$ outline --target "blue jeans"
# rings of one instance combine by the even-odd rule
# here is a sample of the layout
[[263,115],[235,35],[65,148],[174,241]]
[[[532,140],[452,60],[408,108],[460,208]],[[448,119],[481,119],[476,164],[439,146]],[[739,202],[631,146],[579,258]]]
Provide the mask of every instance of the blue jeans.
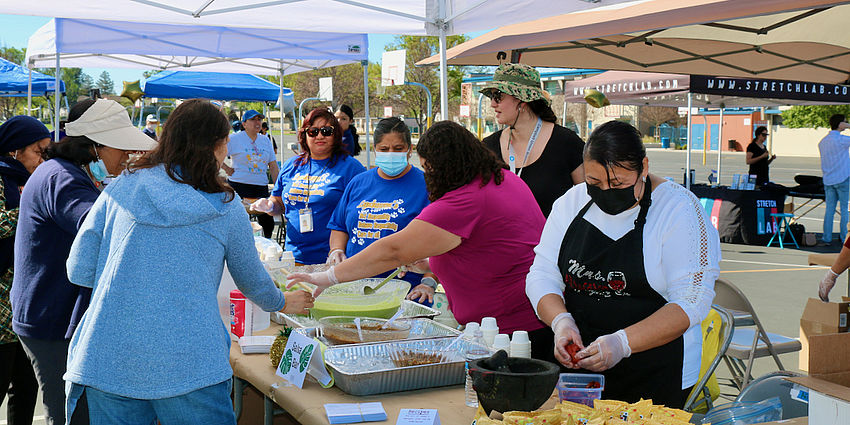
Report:
[[69,383],[67,406],[68,416],[71,416],[77,402],[84,392],[88,405],[90,425],[156,425],[157,421],[164,425],[200,424],[211,425],[235,425],[236,421],[231,399],[232,380],[228,380],[178,396],[160,399],[135,399],[101,391],[91,387]]
[[824,216],[823,237],[823,241],[827,243],[831,243],[833,232],[833,225],[836,203],[838,201],[840,212],[840,225],[839,232],[840,240],[843,242],[846,236],[849,212],[848,211],[848,201],[850,198],[850,177],[842,182],[834,185],[824,185],[825,195],[826,211]]

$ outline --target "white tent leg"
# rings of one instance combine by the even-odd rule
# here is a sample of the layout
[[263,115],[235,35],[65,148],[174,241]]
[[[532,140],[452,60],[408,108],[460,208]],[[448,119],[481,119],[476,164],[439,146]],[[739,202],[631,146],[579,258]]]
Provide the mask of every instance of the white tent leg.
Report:
[[366,148],[366,165],[367,169],[370,168],[370,157],[371,153],[370,132],[371,126],[370,121],[369,98],[368,73],[368,60],[362,60],[364,85],[364,102],[365,108],[366,126],[364,135],[366,140],[365,142]]
[[32,69],[29,69],[28,76],[27,99],[27,111],[26,115],[31,117],[32,113]]
[[447,70],[447,55],[446,51],[447,47],[446,34],[446,23],[443,21],[446,16],[446,0],[440,0],[438,15],[440,19],[438,23],[439,29],[439,43],[440,65],[440,90],[441,112],[441,120],[449,120],[448,107],[448,93]]
[[691,115],[692,101],[692,93],[688,91],[688,103],[687,126],[686,130],[687,138],[687,155],[686,159],[685,180],[685,188],[690,189],[692,183],[690,178],[691,160],[691,137],[692,139],[691,131],[692,113]]
[[60,129],[59,124],[60,104],[59,100],[60,90],[60,56],[58,51],[56,52],[55,71],[55,78],[54,101],[54,142],[58,142]]
[[718,140],[719,138],[718,146],[717,169],[717,186],[720,186],[721,170],[722,161],[721,163],[722,154],[722,144],[723,140],[722,136],[723,132],[723,122],[724,108],[721,106],[719,114],[719,123]]
[[[280,128],[278,144],[279,154],[280,168],[282,168],[284,162],[284,158],[286,146],[284,142],[284,98],[283,100],[284,93],[284,89],[283,82],[284,72],[282,64],[279,71],[280,82],[279,80],[279,98],[280,120]],[[275,180],[276,182],[277,176],[276,175]]]

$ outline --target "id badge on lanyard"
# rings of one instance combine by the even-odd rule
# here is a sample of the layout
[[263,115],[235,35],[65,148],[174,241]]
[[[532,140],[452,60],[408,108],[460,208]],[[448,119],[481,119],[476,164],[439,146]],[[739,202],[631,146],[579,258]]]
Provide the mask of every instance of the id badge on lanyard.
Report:
[[[509,164],[511,172],[521,177],[522,170],[525,166],[529,155],[539,135],[539,133],[542,127],[542,119],[539,118],[529,140],[521,168],[520,169],[518,174],[516,170],[516,155],[510,139],[508,144],[509,152]],[[513,135],[510,132],[509,135]]]
[[312,209],[308,207],[299,210],[299,232],[304,233],[313,232],[313,222]]

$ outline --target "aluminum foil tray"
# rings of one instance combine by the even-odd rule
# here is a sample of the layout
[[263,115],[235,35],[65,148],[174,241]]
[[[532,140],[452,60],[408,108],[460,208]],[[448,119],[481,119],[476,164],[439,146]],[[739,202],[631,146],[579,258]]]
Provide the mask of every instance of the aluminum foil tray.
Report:
[[417,351],[440,350],[452,344],[455,338],[437,338],[435,339],[411,340],[364,344],[356,344],[328,347],[325,351],[325,362],[332,369],[336,386],[346,393],[360,396],[462,384],[465,379],[464,360],[462,354],[467,348],[469,342],[459,339],[447,353],[447,361],[443,363],[429,364],[404,367],[396,367],[390,359],[389,353],[394,349]]
[[[459,335],[462,332],[429,319],[414,318],[416,319],[397,319],[403,320],[411,324],[410,336],[402,341],[433,338],[452,337]],[[316,338],[327,346],[331,346],[346,345],[336,343],[321,336],[318,327],[303,327],[295,330],[311,338]]]
[[[401,318],[409,319],[410,318],[425,318],[432,319],[442,313],[437,310],[409,300],[403,300],[400,307],[403,311]],[[271,315],[273,321],[277,323],[286,325],[295,328],[319,327],[319,323],[318,319],[314,319],[309,316],[288,314],[276,312]]]

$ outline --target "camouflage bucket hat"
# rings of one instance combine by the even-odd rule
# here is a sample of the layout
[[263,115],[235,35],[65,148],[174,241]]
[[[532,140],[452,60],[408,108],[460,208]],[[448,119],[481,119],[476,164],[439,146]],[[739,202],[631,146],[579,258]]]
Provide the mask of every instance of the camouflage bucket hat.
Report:
[[485,84],[480,93],[492,98],[494,91],[499,91],[515,97],[523,102],[531,102],[542,98],[548,105],[552,102],[548,93],[541,88],[540,73],[532,67],[524,64],[507,63],[499,66],[494,74],[493,80]]

